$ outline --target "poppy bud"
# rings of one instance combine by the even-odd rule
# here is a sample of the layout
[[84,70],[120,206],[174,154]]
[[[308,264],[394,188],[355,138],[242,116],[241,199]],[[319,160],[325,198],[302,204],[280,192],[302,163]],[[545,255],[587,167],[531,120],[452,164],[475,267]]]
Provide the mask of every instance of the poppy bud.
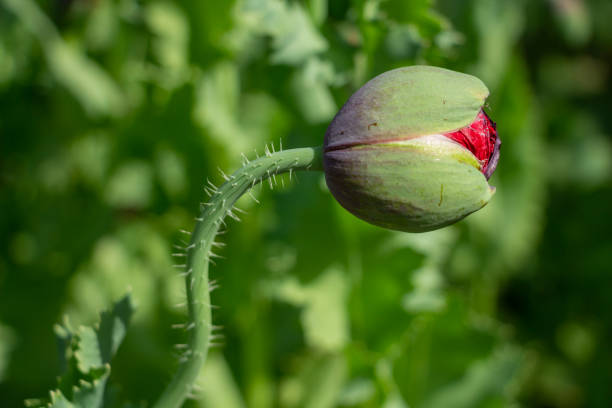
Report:
[[487,204],[495,190],[487,181],[495,169],[499,156],[500,141],[497,137],[495,125],[481,108],[489,93],[482,81],[472,76],[440,68],[424,66],[412,66],[389,71],[374,78],[352,95],[330,124],[325,135],[323,162],[327,185],[334,196],[344,208],[363,220],[382,227],[411,232],[429,231],[454,223]]

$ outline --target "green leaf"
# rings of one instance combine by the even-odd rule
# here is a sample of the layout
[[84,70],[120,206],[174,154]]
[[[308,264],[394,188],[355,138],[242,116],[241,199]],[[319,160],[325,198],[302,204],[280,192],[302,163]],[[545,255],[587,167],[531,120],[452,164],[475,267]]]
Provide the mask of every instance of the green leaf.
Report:
[[26,405],[34,407],[65,408],[103,408],[105,404],[106,385],[111,371],[110,362],[125,336],[130,319],[134,309],[129,293],[116,303],[111,311],[103,312],[99,323],[94,327],[82,327],[75,331],[71,328],[67,320],[63,325],[56,326],[56,333],[60,350],[60,361],[65,370],[59,381],[59,389],[50,392],[50,401],[32,400],[26,401]]
[[83,374],[95,369],[102,368],[109,363],[112,357],[116,352],[126,334],[129,321],[133,312],[133,307],[129,294],[114,305],[112,312],[103,312],[101,315],[101,321],[97,329],[89,327],[81,327],[78,332],[79,340],[78,349],[74,352],[79,364],[79,369]]
[[59,391],[51,391],[50,396],[51,394],[51,401],[47,406],[47,407],[52,408],[74,408],[74,405],[68,401],[64,395]]
[[105,374],[99,379],[94,380],[91,383],[83,380],[80,381],[78,387],[74,389],[73,399],[75,408],[79,408],[81,407],[86,408],[103,407],[105,387],[108,378],[110,374],[110,366]]

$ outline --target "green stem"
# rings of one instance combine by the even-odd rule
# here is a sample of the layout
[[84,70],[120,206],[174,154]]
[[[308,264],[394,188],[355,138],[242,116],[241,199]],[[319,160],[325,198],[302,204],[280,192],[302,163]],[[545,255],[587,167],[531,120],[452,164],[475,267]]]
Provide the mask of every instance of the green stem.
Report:
[[205,361],[210,343],[212,326],[208,274],[208,267],[213,241],[226,215],[235,216],[232,209],[235,202],[255,185],[278,174],[300,170],[322,170],[321,157],[321,147],[293,149],[272,153],[247,163],[240,169],[227,178],[226,182],[218,188],[209,188],[212,198],[204,205],[187,249],[186,276],[186,289],[189,320],[186,327],[191,335],[186,354],[180,364],[174,377],[154,406],[154,408],[177,408],[181,406],[188,395]]

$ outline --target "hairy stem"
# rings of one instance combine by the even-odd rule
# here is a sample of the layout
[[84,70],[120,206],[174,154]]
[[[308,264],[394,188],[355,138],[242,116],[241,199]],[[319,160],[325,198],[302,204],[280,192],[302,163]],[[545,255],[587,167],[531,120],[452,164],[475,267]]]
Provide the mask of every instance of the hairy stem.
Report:
[[185,354],[173,379],[154,406],[156,408],[177,408],[181,406],[191,390],[194,383],[206,358],[211,339],[212,325],[208,273],[209,260],[212,255],[211,248],[215,237],[226,216],[236,217],[232,209],[235,202],[255,185],[277,174],[299,170],[322,170],[321,161],[321,148],[300,148],[271,153],[267,151],[265,156],[250,162],[246,161],[244,166],[231,175],[226,177],[226,182],[218,188],[210,184],[206,188],[211,196],[209,202],[205,203],[186,250],[185,278],[188,312],[188,322],[186,326],[190,333],[190,340]]

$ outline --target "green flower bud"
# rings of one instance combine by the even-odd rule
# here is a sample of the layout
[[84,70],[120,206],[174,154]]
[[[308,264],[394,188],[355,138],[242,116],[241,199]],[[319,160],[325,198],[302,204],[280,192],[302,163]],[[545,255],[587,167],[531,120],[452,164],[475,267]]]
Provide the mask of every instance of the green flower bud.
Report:
[[495,190],[487,181],[497,165],[500,143],[493,123],[481,109],[489,92],[483,82],[472,76],[440,68],[424,66],[412,66],[386,72],[371,80],[350,97],[331,123],[325,135],[323,161],[327,185],[334,196],[344,208],[363,220],[382,227],[411,232],[429,231],[454,223],[487,204]]

